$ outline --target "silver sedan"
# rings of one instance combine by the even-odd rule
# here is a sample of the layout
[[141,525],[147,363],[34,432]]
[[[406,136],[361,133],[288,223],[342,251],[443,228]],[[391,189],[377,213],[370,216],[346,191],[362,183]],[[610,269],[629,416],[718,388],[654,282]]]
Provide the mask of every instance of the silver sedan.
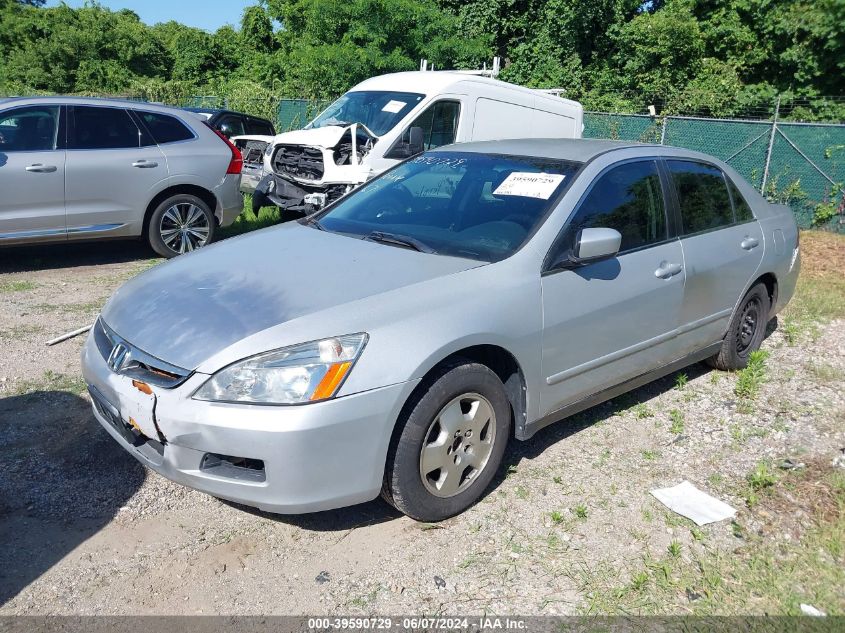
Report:
[[789,208],[768,203],[730,167],[706,155],[668,147],[579,140],[516,140],[455,145],[408,160],[314,216],[219,243],[152,269],[127,283],[108,301],[83,350],[83,367],[98,421],[131,455],[162,475],[215,496],[280,513],[302,513],[369,501],[380,494],[410,517],[434,522],[460,512],[478,500],[492,481],[509,440],[527,440],[542,427],[701,359],[724,371],[743,367],[762,341],[767,323],[792,297],[799,269],[797,228]]

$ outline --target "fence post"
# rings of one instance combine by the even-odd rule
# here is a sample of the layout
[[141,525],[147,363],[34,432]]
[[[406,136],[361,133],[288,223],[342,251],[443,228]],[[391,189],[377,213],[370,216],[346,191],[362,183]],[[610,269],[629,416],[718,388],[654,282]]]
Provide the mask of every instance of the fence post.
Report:
[[668,117],[664,115],[661,127],[660,145],[664,145],[665,143],[665,137]]
[[761,194],[765,196],[765,187],[767,183],[773,146],[774,141],[777,130],[777,124],[779,113],[779,107],[781,98],[779,94],[776,101],[774,116],[772,126],[766,157],[764,171],[761,186]]

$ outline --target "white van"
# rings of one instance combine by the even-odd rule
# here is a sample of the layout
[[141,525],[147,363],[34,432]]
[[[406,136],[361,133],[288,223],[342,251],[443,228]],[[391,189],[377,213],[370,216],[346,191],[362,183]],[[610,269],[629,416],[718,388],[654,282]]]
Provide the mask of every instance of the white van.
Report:
[[405,159],[424,151],[457,142],[522,138],[581,138],[583,126],[583,108],[579,103],[549,94],[485,77],[457,71],[419,71],[384,75],[365,80],[335,101],[303,129],[280,134],[274,137],[241,137],[235,140],[244,150],[245,163],[241,184],[242,190],[253,194],[253,209],[272,204],[301,213],[314,211]]

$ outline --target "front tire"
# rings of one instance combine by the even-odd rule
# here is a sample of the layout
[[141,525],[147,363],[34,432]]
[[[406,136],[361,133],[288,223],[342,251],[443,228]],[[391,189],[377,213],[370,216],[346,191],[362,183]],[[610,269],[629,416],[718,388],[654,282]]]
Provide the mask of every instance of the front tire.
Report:
[[770,309],[770,301],[768,291],[764,284],[758,283],[750,289],[743,298],[731,321],[726,335],[718,353],[706,360],[712,367],[725,371],[739,370],[746,367],[751,353],[759,349],[764,338]]
[[213,240],[216,224],[216,220],[209,206],[198,197],[187,194],[177,194],[162,201],[153,211],[147,224],[147,235],[150,246],[162,257],[171,258],[203,247]]
[[392,442],[387,461],[382,496],[401,512],[419,521],[439,521],[455,515],[470,507],[481,497],[498,470],[511,430],[511,408],[502,383],[496,374],[485,366],[466,359],[462,359],[444,366],[421,386],[416,397],[406,404],[398,421],[398,433]]

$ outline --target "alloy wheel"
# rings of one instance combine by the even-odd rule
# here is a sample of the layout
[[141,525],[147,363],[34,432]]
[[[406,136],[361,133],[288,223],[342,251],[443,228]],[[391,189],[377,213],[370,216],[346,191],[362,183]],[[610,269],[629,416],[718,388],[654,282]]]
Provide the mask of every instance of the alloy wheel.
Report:
[[161,239],[168,248],[177,253],[181,254],[192,251],[205,245],[208,241],[210,233],[209,219],[204,211],[194,204],[187,202],[173,204],[162,215],[159,228]]

